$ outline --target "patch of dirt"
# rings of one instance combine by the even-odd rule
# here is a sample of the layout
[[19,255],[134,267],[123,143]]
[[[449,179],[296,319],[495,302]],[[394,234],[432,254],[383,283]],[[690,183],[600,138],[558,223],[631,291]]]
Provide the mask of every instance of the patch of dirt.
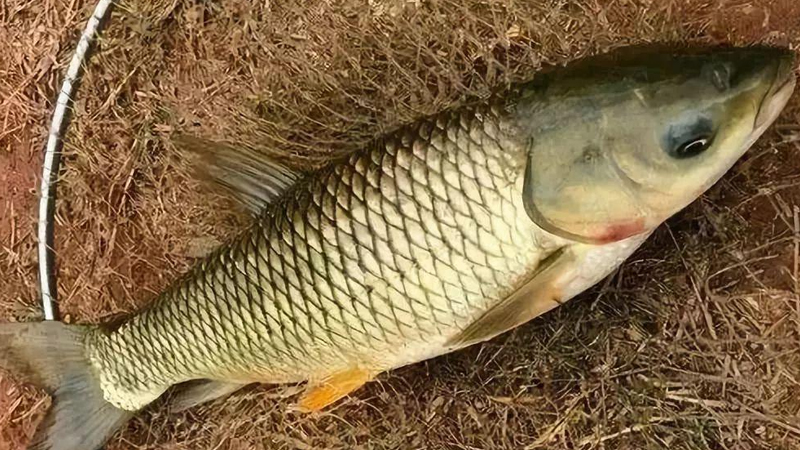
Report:
[[34,264],[35,247],[37,190],[41,167],[41,158],[29,151],[23,146],[9,146],[9,151],[0,151],[0,275],[0,310],[3,314],[10,313],[12,317],[29,317],[32,311],[27,303],[37,292],[37,279]]
[[31,220],[30,212],[36,201],[36,192],[38,180],[38,173],[41,169],[41,159],[20,151],[0,153],[0,234],[3,238],[3,245],[7,250],[15,247],[18,240],[25,239],[19,235],[20,229],[27,229]]
[[0,450],[6,450],[23,449],[32,437],[36,427],[46,412],[50,404],[49,398],[36,391],[33,387],[13,382],[7,378],[0,376]]
[[797,2],[779,1],[755,2],[747,0],[726,0],[722,1],[709,3],[708,7],[716,9],[712,15],[707,32],[718,39],[732,41],[757,41],[765,38],[783,40],[783,43],[787,44],[800,33],[800,23],[797,19],[800,14],[800,6]]
[[[242,226],[246,219],[228,200],[205,190],[189,176],[167,138],[173,129],[244,144],[281,155],[291,164],[307,168],[355,148],[381,132],[459,102],[465,95],[485,95],[491,87],[530,76],[544,64],[559,63],[624,45],[650,42],[737,43],[766,42],[800,48],[800,14],[796,1],[511,1],[375,1],[275,2],[133,1],[120,3],[82,85],[67,143],[57,219],[60,308],[69,322],[108,322],[140,308],[207,250]],[[319,417],[288,414],[282,388],[252,387],[226,400],[172,415],[159,403],[138,416],[110,444],[109,449],[282,448],[551,448],[790,449],[800,447],[800,311],[796,287],[798,230],[794,220],[800,203],[798,143],[800,100],[796,94],[791,107],[774,127],[716,187],[668,223],[607,283],[520,329],[485,344],[387,374]],[[35,181],[54,92],[78,34],[94,5],[88,1],[9,1],[0,7],[0,80],[0,163],[18,168],[0,185],[0,194]],[[37,319],[34,194],[22,189],[0,207],[15,210],[15,228],[2,224],[0,242],[15,242],[0,258],[0,316],[4,321]],[[0,450],[21,448],[46,405],[42,393],[1,380],[0,388]]]

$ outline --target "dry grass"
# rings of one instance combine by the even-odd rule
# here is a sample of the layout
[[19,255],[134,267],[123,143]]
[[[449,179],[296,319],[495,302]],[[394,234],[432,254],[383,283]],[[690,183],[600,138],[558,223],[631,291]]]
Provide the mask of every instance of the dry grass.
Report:
[[[484,95],[491,87],[531,75],[538,67],[628,44],[647,42],[770,42],[800,48],[800,7],[795,1],[511,1],[431,1],[211,2],[130,0],[119,6],[81,89],[69,138],[57,220],[61,307],[67,321],[100,322],[136,310],[201,255],[240,226],[245,218],[224,198],[205,192],[186,173],[166,138],[173,129],[246,143],[285,155],[291,163],[307,167],[354,148],[381,131],[458,102],[465,95]],[[800,447],[800,299],[797,286],[800,230],[800,100],[797,96],[780,122],[718,186],[666,225],[608,282],[554,312],[490,343],[388,374],[320,417],[288,415],[282,388],[253,387],[227,400],[171,416],[157,406],[136,418],[111,444],[110,449],[281,448],[554,448],[791,449]],[[0,6],[0,119],[0,318],[24,321],[37,318],[33,201],[49,105],[79,29],[93,5],[81,0],[7,1]],[[0,379],[0,449],[19,449],[47,405],[42,395]]]

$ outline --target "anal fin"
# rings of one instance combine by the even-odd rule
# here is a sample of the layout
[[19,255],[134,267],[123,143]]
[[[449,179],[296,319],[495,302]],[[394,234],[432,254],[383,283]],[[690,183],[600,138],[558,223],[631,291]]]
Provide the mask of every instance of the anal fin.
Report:
[[300,411],[309,412],[318,411],[336,402],[362,386],[374,378],[375,372],[360,368],[353,368],[340,372],[336,373],[318,382],[310,383],[307,389],[298,402],[297,407]]

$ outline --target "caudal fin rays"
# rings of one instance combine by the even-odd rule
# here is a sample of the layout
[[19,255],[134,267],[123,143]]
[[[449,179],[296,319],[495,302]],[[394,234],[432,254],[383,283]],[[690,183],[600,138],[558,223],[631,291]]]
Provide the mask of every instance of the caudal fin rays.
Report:
[[58,322],[43,323],[5,324],[0,325],[0,366],[23,380],[33,382],[46,390],[52,397],[52,406],[38,428],[29,448],[33,450],[98,450],[134,413],[120,409],[105,400],[98,381],[83,350],[83,340],[88,327],[68,326]]

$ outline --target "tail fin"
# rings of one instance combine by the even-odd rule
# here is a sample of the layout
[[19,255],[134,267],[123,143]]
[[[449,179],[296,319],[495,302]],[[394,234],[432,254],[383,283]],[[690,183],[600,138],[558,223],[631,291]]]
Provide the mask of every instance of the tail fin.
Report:
[[107,439],[131,417],[133,413],[117,408],[105,400],[97,378],[84,352],[83,341],[88,327],[68,326],[58,322],[18,324],[0,324],[0,367],[45,388],[52,397],[52,406],[44,420],[39,426],[30,447],[34,450],[92,450],[100,448]]

